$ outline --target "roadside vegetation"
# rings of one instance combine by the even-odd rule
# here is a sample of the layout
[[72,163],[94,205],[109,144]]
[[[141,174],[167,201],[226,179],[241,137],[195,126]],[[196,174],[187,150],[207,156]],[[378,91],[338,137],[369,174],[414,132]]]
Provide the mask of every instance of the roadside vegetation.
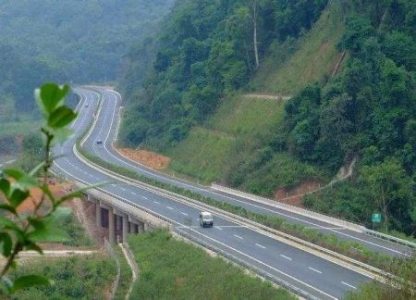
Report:
[[220,209],[256,222],[270,228],[293,236],[338,253],[347,256],[385,271],[397,274],[400,270],[393,266],[401,266],[402,262],[408,261],[405,259],[395,259],[390,256],[373,251],[358,243],[349,241],[345,241],[330,233],[325,234],[315,229],[302,225],[290,223],[281,218],[252,212],[241,207],[222,202],[179,187],[161,182],[141,175],[132,170],[112,164],[95,156],[78,146],[80,153],[90,161],[119,174],[178,194],[200,202]]
[[[107,255],[103,253],[82,256],[78,255],[67,258],[61,258],[41,257],[20,262],[19,268],[11,273],[11,278],[25,276],[31,274],[40,274],[53,280],[54,285],[45,285],[32,287],[16,292],[10,299],[28,300],[37,299],[106,299],[110,294],[112,290],[112,285],[116,277],[117,271],[115,262]],[[0,297],[6,297],[5,288],[0,289]]]
[[132,250],[135,254],[135,258],[140,270],[140,279],[135,283],[131,299],[297,299],[283,289],[278,289],[271,284],[253,276],[248,276],[244,270],[219,257],[212,257],[204,250],[191,244],[174,239],[167,230],[157,230],[156,231],[139,235],[130,236],[128,241]]
[[[371,227],[371,214],[382,214],[381,224],[376,228],[385,232],[400,232],[408,236],[416,236],[415,155],[416,110],[415,51],[415,2],[410,0],[365,2],[356,0],[330,1],[267,1],[208,2],[198,6],[188,1],[178,2],[160,35],[160,41],[144,84],[123,93],[129,109],[120,132],[121,142],[134,148],[141,147],[169,155],[171,159],[171,172],[180,172],[203,182],[217,181],[235,188],[270,197],[278,190],[292,188],[303,181],[312,180],[326,184],[342,167],[357,159],[353,174],[346,183],[306,198],[303,204],[309,208]],[[282,105],[276,104],[267,109],[255,100],[249,110],[244,97],[246,92],[264,94],[270,93],[293,96]],[[120,86],[133,85],[130,77],[122,77]]]

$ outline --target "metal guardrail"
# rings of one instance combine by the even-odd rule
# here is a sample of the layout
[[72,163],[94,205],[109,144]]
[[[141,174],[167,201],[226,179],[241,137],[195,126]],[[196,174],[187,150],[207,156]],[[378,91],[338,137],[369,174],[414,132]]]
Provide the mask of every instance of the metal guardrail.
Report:
[[261,203],[301,215],[324,222],[352,230],[358,232],[362,233],[366,231],[366,229],[364,226],[357,224],[344,220],[339,219],[321,214],[314,211],[301,208],[271,200],[267,198],[251,194],[219,185],[217,184],[212,184],[211,189],[237,196]]
[[[317,252],[348,263],[356,267],[359,267],[373,274],[372,278],[394,278],[395,276],[379,269],[335,252],[311,243],[282,232],[276,230],[266,226],[247,219],[208,205],[193,199],[140,182],[108,170],[104,170],[105,173],[115,176],[121,180],[129,184],[133,184],[141,188],[163,196],[167,196],[173,200],[190,205],[198,209],[208,210],[226,219],[241,223],[239,224],[249,225],[258,230],[262,230],[291,242],[295,243],[303,248],[312,249]],[[173,222],[139,205],[120,199],[122,201],[130,205],[132,205],[155,216],[160,219],[172,224]],[[94,163],[84,160],[75,147],[74,146],[74,151],[78,158],[94,168],[102,169]],[[116,206],[120,204],[115,203],[111,204]]]
[[380,239],[387,240],[394,243],[409,247],[410,248],[416,250],[416,243],[398,238],[390,235],[379,232],[372,230],[368,229],[364,232],[368,235],[370,235],[376,237]]
[[242,197],[279,208],[288,211],[302,215],[321,221],[353,230],[362,233],[369,235],[398,244],[408,247],[412,249],[416,249],[416,243],[402,239],[386,234],[372,230],[368,229],[364,226],[347,221],[331,217],[309,210],[274,201],[260,196],[254,195],[233,189],[216,184],[212,184],[211,187],[212,189],[227,193],[233,195]]
[[[186,202],[188,203],[192,202],[199,207],[204,207],[223,216],[227,215],[227,218],[231,218],[234,220],[241,218],[240,222],[249,223],[254,227],[260,228],[271,233],[276,234],[277,231],[273,230],[262,225],[232,214],[220,210],[183,196],[178,197],[178,195],[171,192],[167,192],[161,189],[139,182],[134,181],[142,187],[140,188],[150,189],[154,192],[158,190],[165,195],[169,194],[169,196],[175,195],[176,201]],[[305,291],[299,289],[264,271],[258,269],[246,262],[212,245],[206,243],[202,243],[206,248],[211,249],[225,257],[229,257],[241,265],[246,266],[250,269],[256,268],[256,273],[260,273],[263,277],[273,279],[276,283],[278,279],[281,285],[286,287],[296,293],[296,294],[305,296]],[[354,260],[324,248],[320,249],[315,249],[316,251],[323,252],[329,255],[333,255],[348,262],[378,274],[378,276],[385,276],[390,277],[391,275],[373,267]],[[119,198],[123,203],[143,211],[167,223],[170,230],[172,229],[171,227],[172,221],[160,215],[137,204]],[[291,236],[279,232],[278,236],[285,236],[285,238],[294,239],[294,241],[299,242],[305,246],[314,248],[318,246],[309,243]],[[75,154],[80,160],[94,168],[102,170],[100,167],[84,159],[79,153],[74,144],[74,150]],[[131,179],[108,170],[104,171],[131,184],[133,180]],[[359,226],[355,230],[361,232],[365,227],[350,223],[354,226]],[[121,211],[128,212],[128,214],[133,215],[131,210],[127,210],[123,208],[119,207]],[[310,294],[307,299],[317,299]],[[101,190],[100,192],[106,194],[111,197],[113,196]],[[119,206],[111,201],[110,201],[112,206]],[[192,237],[192,240],[199,240],[195,237]],[[306,210],[309,217],[311,212]],[[265,198],[263,200],[271,201]],[[260,197],[254,196],[257,198],[262,198]],[[334,218],[336,221],[340,221]]]

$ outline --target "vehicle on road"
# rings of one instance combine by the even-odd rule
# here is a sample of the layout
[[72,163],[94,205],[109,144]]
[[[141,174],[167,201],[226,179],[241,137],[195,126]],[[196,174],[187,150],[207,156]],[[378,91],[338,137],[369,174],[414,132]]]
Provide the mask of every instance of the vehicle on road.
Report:
[[200,226],[203,227],[213,227],[214,222],[212,214],[209,212],[208,212],[205,211],[200,213],[199,218]]
[[102,140],[97,140],[96,143],[97,145],[101,145],[102,144]]

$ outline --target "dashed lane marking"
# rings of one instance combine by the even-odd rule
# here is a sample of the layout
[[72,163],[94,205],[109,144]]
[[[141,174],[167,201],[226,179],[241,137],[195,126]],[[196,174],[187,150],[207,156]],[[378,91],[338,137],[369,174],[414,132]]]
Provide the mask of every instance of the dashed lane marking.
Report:
[[266,247],[260,244],[256,243],[255,245],[260,248],[265,249],[266,249]]
[[310,267],[307,268],[312,271],[317,273],[322,274],[322,272],[314,268]]
[[351,288],[356,289],[356,287],[349,284],[343,281],[341,281],[341,283]]

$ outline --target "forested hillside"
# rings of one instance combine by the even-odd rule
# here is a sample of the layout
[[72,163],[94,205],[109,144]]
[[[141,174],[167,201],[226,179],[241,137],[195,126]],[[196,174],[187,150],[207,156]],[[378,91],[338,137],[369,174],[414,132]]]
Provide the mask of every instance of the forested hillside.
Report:
[[[139,94],[140,82],[137,82],[136,91],[128,90],[123,91],[128,101],[134,105],[134,109],[127,114],[122,133],[124,141],[132,145],[145,141],[147,145],[159,149],[163,149],[183,140],[191,127],[202,122],[215,111],[220,99],[228,92],[244,87],[255,73],[261,59],[266,54],[272,42],[283,42],[290,37],[297,37],[301,31],[309,29],[319,16],[326,4],[327,0],[301,1],[284,1],[270,0],[266,1],[228,0],[215,1],[197,0],[179,0],[171,15],[167,20],[158,40],[158,50],[145,82],[143,91]],[[132,86],[131,80],[135,80],[134,75],[122,79],[122,86]],[[137,64],[131,64],[135,69]],[[125,72],[130,75],[135,72]]]
[[385,226],[411,234],[416,235],[415,173],[416,169],[416,83],[415,79],[416,63],[416,1],[376,1],[378,2],[352,1],[346,8],[348,12],[345,19],[345,32],[338,45],[340,51],[347,51],[349,58],[342,73],[330,79],[327,84],[307,87],[285,106],[284,132],[281,140],[286,150],[300,160],[334,170],[345,162],[358,157],[359,168],[353,180],[342,184],[338,189],[331,189],[322,194],[306,199],[306,205],[330,213],[369,223],[371,212],[381,212]]
[[175,0],[122,0],[79,1],[25,0],[20,1],[8,0],[1,0],[0,5],[0,67],[2,71],[0,75],[0,91],[2,96],[0,103],[0,121],[7,121],[18,118],[22,112],[31,112],[34,108],[32,91],[37,86],[46,81],[69,82],[76,84],[82,84],[94,82],[106,82],[114,80],[118,72],[123,55],[127,52],[129,47],[142,39],[145,33],[154,34],[158,21],[169,12]]
[[[177,2],[160,35],[153,56],[143,44],[129,54],[130,67],[124,70],[124,74],[137,75],[122,77],[120,85],[129,105],[121,132],[123,143],[132,146],[143,146],[159,151],[179,154],[174,149],[187,150],[181,144],[194,145],[193,153],[197,156],[210,141],[212,151],[221,152],[226,159],[211,158],[218,166],[208,178],[222,181],[232,186],[269,196],[279,188],[291,188],[298,182],[297,178],[316,178],[324,184],[344,165],[356,160],[353,176],[349,180],[304,198],[304,204],[308,207],[371,226],[371,214],[379,211],[383,216],[382,228],[416,235],[415,183],[416,159],[416,93],[415,86],[416,50],[416,2],[409,0],[366,1],[356,0],[329,1],[319,0],[282,0],[192,1],[183,0]],[[278,114],[251,134],[242,124],[235,130],[229,127],[215,138],[210,138],[209,128],[217,130],[225,127],[216,125],[227,117],[220,111],[232,113],[232,106],[239,110],[246,101],[239,94],[249,90],[262,92],[261,88],[293,92],[294,97],[285,103],[282,115]],[[264,69],[271,77],[285,69],[284,64],[291,64],[299,52],[313,60],[320,55],[334,38],[339,58],[336,65],[326,67],[326,75],[307,80],[303,89],[272,88]],[[322,18],[330,19],[338,20],[324,23],[339,30],[322,40],[319,51],[304,51],[312,42],[311,33],[316,21]],[[139,51],[149,53],[148,71],[136,70]],[[183,161],[178,168],[188,174],[192,173]],[[279,105],[267,107],[269,112],[280,110]],[[275,71],[262,64],[272,64],[277,61]],[[209,164],[200,159],[199,164],[209,168]],[[261,73],[263,82],[256,79]]]

